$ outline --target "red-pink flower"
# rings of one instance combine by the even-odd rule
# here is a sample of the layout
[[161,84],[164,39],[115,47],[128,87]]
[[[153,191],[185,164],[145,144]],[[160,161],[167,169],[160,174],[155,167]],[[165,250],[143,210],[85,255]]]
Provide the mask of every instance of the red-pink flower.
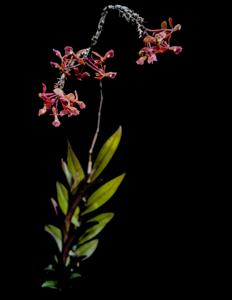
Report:
[[115,57],[114,56],[114,52],[112,49],[110,50],[107,52],[106,52],[104,56],[101,56],[99,53],[92,51],[92,55],[96,56],[95,57],[94,59],[95,63],[103,63],[107,60],[106,59]]
[[156,52],[153,48],[149,47],[146,47],[142,48],[139,52],[140,57],[136,62],[137,64],[142,65],[143,65],[146,60],[150,64],[157,60]]
[[136,62],[137,64],[142,65],[143,65],[146,60],[149,64],[155,62],[153,61],[157,61],[157,56],[155,56],[159,53],[163,53],[169,50],[175,52],[173,53],[178,54],[182,51],[182,47],[178,46],[170,46],[170,40],[173,32],[177,31],[181,29],[181,24],[177,24],[174,28],[172,18],[169,18],[169,24],[171,28],[169,30],[167,27],[167,22],[163,21],[160,29],[146,29],[147,34],[143,40],[145,48],[144,46],[139,52],[139,58]]
[[[92,52],[88,55],[87,49],[83,49],[76,52],[74,52],[73,48],[67,45],[64,49],[64,55],[58,50],[53,49],[54,54],[60,59],[59,63],[55,62],[51,62],[51,66],[57,69],[66,76],[71,76],[73,73],[79,81],[80,80],[87,78],[91,75],[89,71],[94,71],[96,79],[101,80],[106,77],[112,79],[116,77],[116,72],[106,72],[106,59],[114,57],[114,51],[112,50],[108,51],[104,56],[102,56],[96,52]],[[48,93],[45,83],[43,87],[42,93],[39,93],[39,97],[44,101],[44,105],[39,111],[38,115],[40,116],[50,111],[54,118],[54,120],[52,123],[54,127],[59,127],[61,123],[58,117],[62,117],[66,115],[69,117],[76,116],[80,114],[80,110],[85,108],[84,102],[80,101],[78,98],[77,92],[73,93],[65,94],[63,90],[58,85],[52,92]]]
[[105,63],[108,58],[110,58],[114,57],[114,52],[113,50],[109,50],[104,56],[102,56],[98,53],[93,51],[91,54],[90,58],[86,58],[86,65],[90,67],[91,69],[95,71],[95,79],[100,80],[101,80],[104,78],[108,78],[113,79],[116,77],[117,73],[115,72],[106,72],[106,67]]
[[43,89],[42,93],[39,93],[39,97],[43,100],[44,104],[43,108],[40,109],[38,115],[40,116],[46,113],[47,112],[51,111],[52,114],[54,118],[54,121],[52,122],[53,126],[58,127],[59,127],[61,123],[59,119],[59,117],[61,117],[65,115],[68,115],[68,117],[75,116],[80,114],[80,111],[74,106],[78,105],[80,109],[84,109],[86,106],[83,102],[78,99],[78,96],[76,90],[73,95],[73,93],[65,94],[63,90],[59,88],[55,88],[52,93],[47,93],[47,89],[45,84],[41,84],[43,85]]
[[87,72],[81,72],[80,68],[79,67],[75,67],[74,69],[73,67],[74,73],[75,75],[78,80],[80,80],[85,79],[90,77],[90,74]]
[[[50,62],[51,66],[57,69],[63,73],[67,76],[71,76],[71,72],[73,72],[77,79],[80,80],[90,77],[90,74],[88,71],[93,70],[95,73],[95,79],[101,80],[106,77],[112,79],[116,77],[116,72],[106,72],[106,59],[114,57],[114,51],[110,50],[103,56],[96,52],[92,51],[90,55],[86,55],[86,49],[79,50],[75,53],[72,47],[66,46],[64,49],[66,54],[62,55],[60,51],[53,49],[53,51],[57,57],[59,57],[61,63]],[[90,69],[87,71],[86,70],[86,68]]]
[[171,50],[177,55],[182,52],[182,47],[178,46],[173,46],[168,49]]

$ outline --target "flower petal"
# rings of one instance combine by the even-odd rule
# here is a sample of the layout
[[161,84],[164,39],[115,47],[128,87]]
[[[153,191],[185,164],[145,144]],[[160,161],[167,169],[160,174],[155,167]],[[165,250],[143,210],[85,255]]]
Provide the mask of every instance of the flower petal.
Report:
[[157,57],[155,53],[149,56],[148,57],[148,61],[147,59],[148,64],[150,64],[154,62],[155,61],[157,61]]
[[62,59],[62,56],[59,50],[53,49],[54,54],[60,58]]
[[62,124],[61,123],[58,118],[55,118],[53,122],[52,123],[52,124],[54,127],[58,127]]
[[54,62],[50,62],[50,65],[55,68],[60,68],[60,65],[59,64]]
[[136,62],[138,65],[143,65],[147,57],[145,56],[143,56],[139,58]]
[[110,49],[112,50],[110,50],[105,54],[104,59],[111,58],[115,57],[114,56],[114,50]]
[[164,20],[161,24],[161,28],[163,29],[167,29],[167,22],[165,21]]
[[175,25],[174,29],[173,30],[173,31],[177,31],[181,30],[181,26],[182,25],[179,24]]
[[47,112],[47,108],[45,104],[44,107],[39,110],[38,115],[39,116],[40,116],[46,113]]
[[181,53],[183,49],[181,46],[173,46],[169,48],[171,50],[177,55]]
[[58,88],[55,88],[53,91],[56,95],[60,97],[64,97],[64,93],[62,89]]
[[65,55],[69,55],[73,54],[73,48],[71,46],[67,46],[63,49],[65,50]]
[[168,21],[171,28],[173,28],[173,21],[172,17],[169,17]]
[[78,101],[78,106],[79,104],[80,109],[85,109],[86,108],[86,104],[82,101]]
[[109,72],[105,74],[105,78],[106,77],[113,79],[116,77],[117,73],[115,72]]
[[46,84],[42,83],[43,93],[47,93],[46,92],[47,89]]

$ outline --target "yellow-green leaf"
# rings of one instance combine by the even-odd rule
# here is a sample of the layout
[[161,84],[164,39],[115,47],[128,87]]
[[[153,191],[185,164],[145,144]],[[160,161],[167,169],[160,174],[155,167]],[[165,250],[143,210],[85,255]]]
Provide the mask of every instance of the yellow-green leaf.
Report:
[[114,216],[114,213],[103,213],[101,214],[96,216],[86,221],[88,223],[89,223],[98,222],[96,223],[104,222],[108,223]]
[[88,258],[93,254],[96,249],[98,245],[98,241],[99,242],[96,238],[95,240],[93,240],[82,245],[75,251],[75,254],[79,257],[83,257],[83,261],[84,260]]
[[60,252],[62,252],[62,234],[60,229],[53,225],[50,224],[45,226],[45,231],[49,233],[53,238],[55,241]]
[[57,196],[58,201],[59,205],[60,208],[62,212],[66,215],[68,211],[68,192],[66,188],[62,183],[58,182],[56,182]]
[[61,162],[62,169],[63,171],[69,186],[71,187],[72,185],[72,175],[69,169],[68,168],[68,167],[65,161],[62,159]]
[[67,163],[69,171],[71,172],[73,179],[73,185],[72,189],[75,189],[78,185],[85,177],[85,175],[81,165],[72,148],[69,142],[68,144],[67,162]]
[[48,280],[44,282],[41,287],[44,288],[48,288],[57,289],[58,287],[58,281],[54,280]]
[[97,209],[107,202],[114,194],[117,190],[123,179],[125,175],[125,173],[111,180],[103,185],[92,194],[87,201],[86,207],[88,208],[81,214],[84,215],[93,211]]
[[69,280],[71,280],[81,277],[81,274],[76,272],[74,273],[73,273],[69,276]]
[[80,207],[78,205],[77,208],[76,208],[71,221],[75,226],[76,227],[78,227],[78,224],[80,223],[78,223],[80,211]]
[[113,156],[118,147],[119,143],[121,139],[122,134],[122,130],[121,125],[116,132],[105,142],[100,151],[99,154],[98,154],[93,166],[93,170],[90,179],[91,181],[95,180],[102,172],[108,164]]
[[84,233],[79,239],[79,244],[81,244],[85,243],[85,242],[90,240],[99,234],[104,228],[108,222],[110,222],[114,215],[113,212],[111,215],[111,213],[109,214],[105,214],[105,217],[100,220],[99,224],[93,226],[87,229]]
[[48,265],[48,266],[44,268],[45,271],[50,272],[55,272],[55,269],[53,265],[51,264]]
[[55,213],[58,217],[58,210],[57,212],[58,205],[55,199],[53,198],[50,199]]

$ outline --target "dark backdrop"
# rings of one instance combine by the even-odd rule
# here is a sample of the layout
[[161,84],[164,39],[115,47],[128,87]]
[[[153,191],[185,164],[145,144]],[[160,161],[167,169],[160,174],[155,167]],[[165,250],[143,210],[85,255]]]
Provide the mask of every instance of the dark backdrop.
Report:
[[129,6],[145,18],[149,27],[158,27],[162,20],[172,16],[175,23],[182,23],[182,31],[175,34],[172,43],[183,46],[183,51],[178,57],[171,53],[158,56],[159,61],[152,65],[139,66],[135,64],[138,52],[142,45],[133,27],[118,18],[117,13],[110,13],[97,48],[101,54],[113,48],[116,56],[109,64],[110,69],[119,73],[116,80],[104,80],[104,102],[101,131],[96,150],[121,124],[123,128],[122,142],[111,164],[104,174],[105,180],[126,171],[127,175],[120,189],[105,209],[116,212],[115,218],[103,233],[99,248],[90,260],[83,264],[83,276],[72,295],[108,299],[114,296],[134,295],[141,294],[143,299],[154,298],[159,295],[193,295],[204,283],[204,263],[199,272],[199,261],[204,261],[204,250],[205,235],[201,231],[200,191],[204,181],[204,164],[199,165],[204,159],[204,147],[205,135],[202,131],[202,104],[196,96],[198,82],[194,71],[195,57],[194,46],[196,41],[194,30],[195,19],[190,5],[183,6],[179,3],[158,3],[151,5],[151,1],[98,1],[86,2],[77,1],[51,5],[39,3],[20,8],[24,13],[19,15],[15,27],[12,53],[16,63],[11,88],[14,96],[13,133],[6,137],[9,146],[6,151],[13,167],[7,169],[7,186],[10,196],[6,205],[4,239],[4,260],[6,267],[5,277],[11,292],[12,280],[23,295],[27,292],[31,295],[52,296],[52,292],[39,290],[42,268],[49,259],[51,246],[43,230],[50,217],[49,198],[55,194],[55,181],[61,177],[60,158],[65,156],[67,137],[86,168],[87,153],[96,124],[96,114],[99,98],[97,82],[92,80],[76,84],[81,100],[86,101],[87,108],[79,117],[65,120],[59,129],[51,127],[49,116],[37,118],[37,112],[42,104],[37,96],[41,89],[41,81],[51,86],[54,73],[48,62],[55,59],[51,48],[62,50],[67,44],[79,49],[87,47],[96,27],[102,8],[107,4],[117,3]]

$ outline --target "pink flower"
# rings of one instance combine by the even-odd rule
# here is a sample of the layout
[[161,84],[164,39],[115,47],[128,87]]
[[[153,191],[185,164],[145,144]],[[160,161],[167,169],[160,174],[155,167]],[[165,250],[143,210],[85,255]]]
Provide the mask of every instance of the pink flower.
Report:
[[92,53],[95,57],[94,61],[95,61],[96,64],[99,60],[99,63],[105,62],[106,60],[106,59],[115,57],[114,56],[114,51],[112,49],[110,50],[107,52],[106,52],[104,56],[101,56],[99,53],[92,51]]
[[73,48],[69,46],[67,46],[63,49],[65,50],[65,54],[66,56],[74,54],[73,53]]
[[[67,45],[64,49],[64,55],[58,50],[53,49],[53,51],[58,58],[60,59],[60,63],[54,62],[50,62],[51,66],[58,70],[63,74],[66,76],[70,76],[74,74],[78,80],[86,79],[86,78],[90,77],[90,73],[86,71],[86,68],[91,71],[94,71],[96,80],[101,80],[105,78],[115,79],[117,72],[106,72],[106,67],[105,63],[108,58],[111,58],[115,55],[113,50],[106,52],[104,56],[102,56],[96,52],[92,52],[87,56],[87,49],[83,49],[76,52],[74,52],[73,48]],[[61,123],[58,117],[68,116],[68,117],[80,115],[80,110],[85,108],[86,106],[84,102],[79,100],[77,92],[66,94],[64,92],[61,88],[55,88],[52,92],[48,93],[47,89],[45,84],[42,84],[43,88],[41,93],[39,93],[39,97],[43,100],[44,106],[39,110],[38,114],[39,116],[43,115],[48,112],[51,112],[55,120],[51,123],[56,127],[59,127]]]
[[54,54],[60,58],[61,60],[62,58],[62,56],[60,51],[55,49],[53,49]]
[[95,79],[100,80],[104,79],[102,78],[107,78],[114,79],[116,77],[117,73],[115,72],[106,72],[103,71],[96,73]]
[[115,57],[114,56],[114,52],[113,50],[109,50],[104,56],[102,56],[98,53],[93,51],[91,57],[86,59],[86,65],[90,67],[91,69],[95,71],[95,79],[100,80],[101,80],[104,78],[108,78],[113,79],[116,77],[117,73],[115,72],[106,72],[106,68],[105,61],[109,58]]
[[58,127],[62,124],[61,123],[58,118],[58,113],[56,108],[54,107],[52,107],[52,111],[54,118],[54,122],[53,120],[52,124],[54,127]]
[[139,65],[143,65],[146,60],[150,64],[157,60],[157,54],[159,53],[163,53],[169,50],[173,51],[175,54],[179,54],[182,50],[182,47],[178,46],[170,46],[170,40],[173,32],[177,31],[181,29],[181,24],[177,24],[174,28],[173,26],[173,22],[171,17],[168,21],[171,28],[169,29],[167,28],[168,26],[166,21],[163,21],[160,29],[146,29],[146,31],[147,35],[145,36],[143,40],[145,47],[142,48],[139,52],[139,59],[135,62]]
[[76,91],[74,93],[65,94],[63,90],[59,88],[55,88],[52,93],[47,93],[46,91],[47,89],[45,84],[43,84],[43,89],[42,93],[39,93],[39,97],[43,100],[44,104],[43,108],[40,109],[38,115],[40,116],[44,114],[49,111],[51,111],[53,116],[54,116],[54,121],[52,122],[53,126],[58,127],[59,127],[61,123],[59,119],[59,117],[63,117],[64,115],[68,115],[68,117],[80,115],[80,111],[74,106],[78,105],[80,109],[84,109],[86,106],[84,102],[78,99],[78,95]]
[[81,73],[80,68],[76,67],[74,69],[73,67],[74,73],[75,75],[78,80],[80,80],[85,79],[90,77],[90,74],[87,72],[82,72]]
[[181,53],[183,49],[181,48],[183,47],[177,46],[173,46],[168,49],[171,50],[177,55]]
[[142,65],[143,65],[146,60],[150,64],[154,62],[155,61],[157,61],[156,52],[154,49],[154,48],[149,47],[145,47],[141,49],[139,53],[140,57],[136,62],[137,64]]
[[107,59],[114,57],[114,51],[110,50],[103,56],[96,52],[92,51],[90,55],[86,56],[86,49],[79,50],[75,53],[72,47],[66,46],[64,49],[66,53],[62,56],[61,52],[57,50],[53,49],[53,51],[57,57],[59,57],[60,61],[62,62],[58,63],[54,62],[50,62],[51,66],[57,69],[63,73],[67,76],[71,76],[71,72],[73,72],[78,80],[86,79],[86,78],[90,77],[90,73],[85,70],[87,68],[94,71],[96,79],[101,80],[106,77],[112,79],[116,77],[116,72],[106,72],[105,69],[106,68],[105,64]]

